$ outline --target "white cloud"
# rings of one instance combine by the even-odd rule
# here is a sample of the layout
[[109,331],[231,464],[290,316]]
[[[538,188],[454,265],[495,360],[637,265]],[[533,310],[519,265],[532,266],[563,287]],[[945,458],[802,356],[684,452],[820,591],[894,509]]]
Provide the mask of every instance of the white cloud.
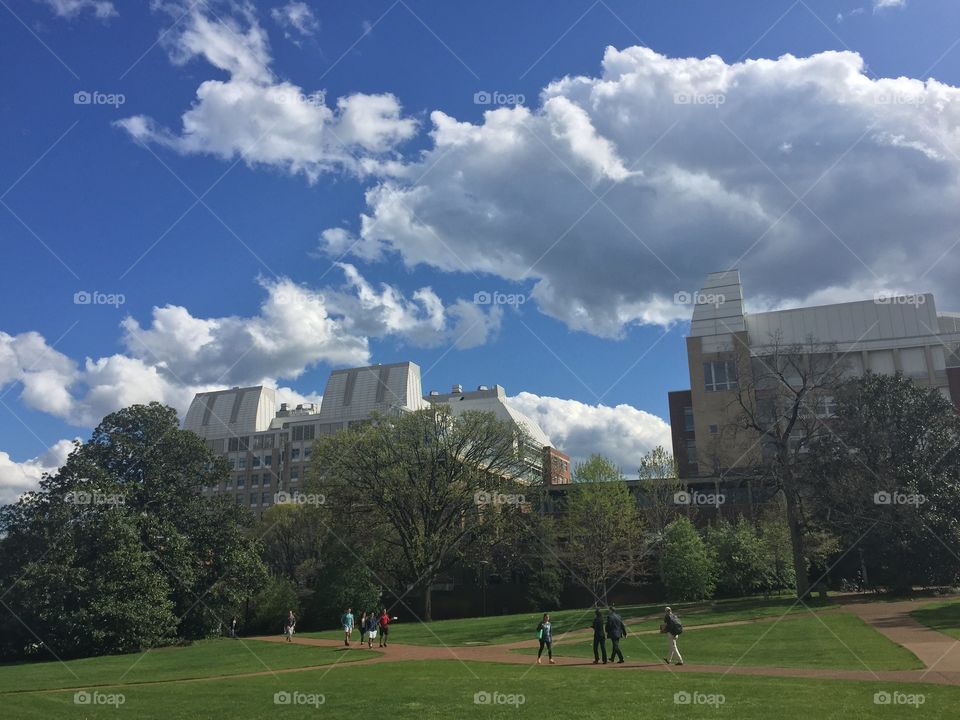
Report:
[[[485,343],[498,330],[501,316],[500,308],[484,309],[462,299],[447,305],[428,287],[418,289],[408,298],[398,289],[386,283],[374,288],[353,265],[340,265],[346,277],[344,284],[316,290],[283,278],[258,281],[265,294],[257,315],[198,318],[181,306],[154,307],[150,323],[145,326],[129,315],[121,323],[124,353],[76,361],[49,346],[41,335],[32,331],[15,336],[0,332],[0,390],[12,383],[20,383],[23,404],[80,426],[91,427],[108,413],[131,404],[160,401],[184,412],[195,393],[234,385],[277,384],[281,379],[294,380],[319,363],[343,366],[365,365],[370,362],[369,338],[390,338],[417,347],[450,345],[462,350]],[[317,394],[302,395],[287,387],[280,387],[286,403],[318,402]]]
[[301,36],[309,36],[315,34],[319,28],[319,22],[314,15],[310,7],[304,2],[290,2],[281,7],[276,7],[271,10],[271,16],[278,25],[285,30],[285,36],[291,37],[290,31],[294,31]]
[[670,426],[659,417],[625,404],[613,406],[587,404],[579,401],[538,395],[522,392],[508,399],[511,405],[537,422],[557,447],[569,454],[574,461],[585,459],[594,453],[602,454],[613,460],[627,476],[635,476],[641,456],[660,444],[671,451]]
[[73,441],[64,439],[56,443],[39,456],[19,463],[14,461],[6,452],[0,451],[0,506],[13,503],[25,492],[36,490],[44,473],[53,473],[63,464],[74,447]]
[[489,273],[511,281],[528,282],[539,309],[575,329],[606,337],[620,337],[631,323],[663,323],[689,318],[689,307],[672,302],[676,292],[697,289],[710,271],[739,265],[748,295],[806,297],[828,288],[877,285],[889,276],[937,293],[940,307],[960,306],[960,254],[950,252],[960,217],[960,89],[933,80],[867,77],[862,57],[852,52],[826,52],[804,58],[790,56],[729,64],[720,58],[669,58],[643,47],[607,48],[599,76],[564,77],[543,88],[539,107],[505,107],[487,111],[480,122],[460,121],[439,110],[432,112],[432,147],[392,169],[365,191],[366,209],[354,227],[329,228],[321,233],[321,248],[369,260],[399,257],[409,267],[425,265],[449,272]]
[[118,15],[113,3],[108,0],[36,0],[48,6],[56,16],[64,18],[74,18],[86,11],[90,11],[96,18],[105,19]]
[[392,94],[368,95],[359,93],[338,99],[332,111],[322,90],[309,91],[276,77],[272,71],[268,37],[249,7],[240,8],[237,17],[207,15],[196,7],[190,9],[168,8],[172,15],[187,15],[163,40],[173,62],[179,66],[199,57],[229,75],[229,80],[204,80],[197,89],[197,101],[181,117],[182,127],[179,132],[158,126],[150,117],[135,115],[116,122],[139,142],[159,144],[184,154],[209,154],[224,160],[242,158],[249,166],[266,165],[305,175],[312,183],[323,173],[338,168],[362,174],[388,172],[395,147],[415,134],[417,125],[414,119],[403,117],[399,101]]
[[906,0],[874,0],[873,5],[875,11],[891,8],[902,8],[906,6]]

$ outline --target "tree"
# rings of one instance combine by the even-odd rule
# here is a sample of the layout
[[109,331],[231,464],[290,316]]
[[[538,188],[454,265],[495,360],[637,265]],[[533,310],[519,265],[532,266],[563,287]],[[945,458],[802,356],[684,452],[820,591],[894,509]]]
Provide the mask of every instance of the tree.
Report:
[[[365,522],[392,551],[378,565],[378,575],[391,573],[398,586],[419,589],[423,599],[423,620],[431,620],[431,585],[456,557],[476,544],[484,533],[495,532],[497,515],[503,503],[514,504],[519,500],[516,483],[528,469],[522,450],[528,439],[510,423],[498,420],[492,413],[466,412],[454,416],[448,408],[432,408],[376,419],[372,423],[318,440],[314,455],[315,482],[337,514],[363,514]],[[394,568],[384,567],[386,562],[396,563]]]
[[756,529],[740,515],[734,524],[723,518],[708,529],[705,540],[714,559],[717,591],[727,596],[738,597],[752,594],[767,588],[769,567],[763,542]]
[[835,345],[819,343],[811,336],[801,343],[785,344],[779,332],[762,348],[748,348],[738,345],[735,349],[738,380],[734,405],[735,418],[732,430],[743,431],[760,449],[759,468],[783,495],[790,536],[797,595],[802,598],[809,592],[808,564],[809,559],[804,539],[808,529],[804,509],[804,482],[810,447],[830,431],[825,421],[831,399],[844,380],[846,365],[842,357],[836,357]]
[[960,575],[960,454],[960,420],[952,404],[934,389],[923,387],[902,376],[868,375],[850,381],[837,393],[833,432],[819,439],[814,452],[817,461],[811,468],[820,502],[830,511],[825,520],[840,533],[846,548],[858,543],[873,566],[870,577],[899,591],[908,591],[913,583],[953,584]]
[[607,604],[609,583],[642,570],[647,554],[643,541],[643,522],[636,503],[619,469],[603,456],[595,455],[575,467],[574,482],[568,489],[566,507],[561,526],[564,539],[564,552],[577,575],[600,602]]
[[642,457],[638,469],[638,484],[643,502],[641,506],[648,530],[655,542],[659,542],[666,527],[677,514],[675,495],[686,488],[678,478],[679,473],[674,456],[661,446],[657,446]]
[[660,575],[671,601],[701,600],[712,597],[715,587],[715,569],[712,557],[701,537],[688,518],[680,516],[668,525],[665,531],[660,558]]
[[[0,576],[9,593],[2,599],[8,610],[0,621],[3,653],[17,657],[42,640],[61,656],[127,651],[178,638],[195,638],[212,634],[265,577],[257,543],[249,537],[250,513],[223,498],[205,499],[199,492],[200,485],[218,485],[227,475],[226,463],[211,452],[197,435],[180,429],[175,410],[156,403],[132,406],[106,416],[87,442],[77,447],[57,473],[42,479],[39,490],[0,510]],[[110,630],[99,628],[90,618],[113,618]],[[30,618],[25,627],[14,617]]]

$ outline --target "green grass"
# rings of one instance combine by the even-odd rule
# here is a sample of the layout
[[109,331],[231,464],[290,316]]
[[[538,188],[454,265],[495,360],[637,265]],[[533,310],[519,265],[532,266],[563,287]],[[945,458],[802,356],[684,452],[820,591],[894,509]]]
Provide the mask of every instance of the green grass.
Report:
[[935,630],[960,640],[960,601],[951,601],[930,605],[911,612],[911,616],[919,622]]
[[[390,626],[390,640],[399,643],[433,646],[454,646],[476,644],[499,644],[530,640],[543,612],[532,612],[511,615],[434,621],[426,625],[415,620],[408,622],[396,622]],[[749,598],[705,603],[688,603],[673,606],[686,626],[751,619],[807,611],[803,605],[798,605],[795,598],[781,598],[768,600]],[[633,632],[658,630],[664,606],[660,604],[623,606],[619,610]],[[589,609],[550,611],[555,635],[590,628],[594,612]],[[343,636],[341,629],[310,633],[301,633],[301,636],[340,640]],[[832,602],[816,603],[808,601],[807,605],[817,610],[837,608]],[[359,642],[359,632],[354,632],[354,640]]]
[[[472,663],[466,664],[454,660],[381,664],[371,667],[340,665],[324,670],[237,679],[123,687],[124,704],[118,710],[110,706],[74,705],[74,692],[20,693],[0,697],[3,716],[20,720],[96,719],[185,720],[228,717],[232,720],[307,718],[348,719],[388,716],[392,720],[434,720],[454,718],[545,718],[563,720],[600,716],[607,720],[643,718],[649,720],[720,718],[751,720],[814,718],[821,720],[871,720],[875,718],[923,720],[955,719],[960,700],[960,688],[935,685],[892,685],[888,683],[834,681],[711,675],[680,672],[674,674],[606,668],[600,669]],[[318,707],[274,704],[275,692],[323,693],[325,702]],[[919,710],[907,705],[874,705],[874,694],[881,691],[923,695]],[[475,704],[475,695],[482,692],[524,695],[520,707]],[[675,693],[722,694],[724,703],[718,706],[674,704]]]
[[217,639],[198,642],[190,646],[162,648],[140,653],[70,660],[63,663],[55,661],[0,666],[0,693],[25,690],[122,684],[206,677],[319,665],[362,659],[369,656],[358,652],[341,658],[342,653],[338,649],[292,644],[244,640]]
[[[681,637],[679,643],[685,661],[700,664],[843,669],[880,670],[918,669],[923,667],[919,660],[910,652],[889,640],[855,616],[845,613],[828,613],[818,617],[789,617],[775,623],[769,622],[687,631]],[[666,652],[666,637],[633,635],[620,643],[626,659],[646,662],[661,662]],[[554,644],[554,655],[592,658],[592,641],[576,641],[567,644],[559,641]],[[531,647],[517,652],[536,654],[536,648]]]

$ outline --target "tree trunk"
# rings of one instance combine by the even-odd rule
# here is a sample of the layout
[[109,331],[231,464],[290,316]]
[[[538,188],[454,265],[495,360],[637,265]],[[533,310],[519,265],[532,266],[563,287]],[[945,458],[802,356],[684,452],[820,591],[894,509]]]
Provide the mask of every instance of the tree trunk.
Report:
[[787,519],[791,540],[792,552],[797,594],[798,599],[806,596],[810,589],[803,543],[803,535],[797,502],[796,498],[791,488],[791,483],[785,482],[783,488],[786,501]]
[[423,615],[422,620],[427,622],[432,621],[432,583],[428,581],[425,586],[423,600]]

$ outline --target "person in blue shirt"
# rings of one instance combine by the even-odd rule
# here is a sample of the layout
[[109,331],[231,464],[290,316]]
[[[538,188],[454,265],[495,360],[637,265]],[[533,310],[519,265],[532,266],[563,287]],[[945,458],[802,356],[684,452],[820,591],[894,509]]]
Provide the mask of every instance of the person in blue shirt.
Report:
[[345,634],[344,641],[345,646],[350,646],[350,641],[354,627],[354,618],[351,608],[347,608],[346,612],[342,615],[341,622]]
[[549,664],[555,664],[552,654],[552,644],[553,640],[552,633],[552,627],[549,614],[544,614],[542,620],[537,627],[537,636],[539,640],[539,649],[537,659],[537,664],[541,664],[541,657],[545,646],[548,652]]

